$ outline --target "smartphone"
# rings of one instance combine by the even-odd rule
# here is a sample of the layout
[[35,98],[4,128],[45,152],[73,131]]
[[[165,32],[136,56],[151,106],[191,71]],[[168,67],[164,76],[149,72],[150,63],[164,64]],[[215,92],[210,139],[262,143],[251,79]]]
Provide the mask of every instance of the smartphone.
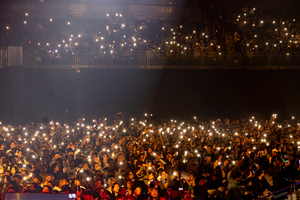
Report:
[[255,175],[255,171],[253,169],[252,171],[253,175]]
[[299,166],[300,164],[300,159],[299,161]]

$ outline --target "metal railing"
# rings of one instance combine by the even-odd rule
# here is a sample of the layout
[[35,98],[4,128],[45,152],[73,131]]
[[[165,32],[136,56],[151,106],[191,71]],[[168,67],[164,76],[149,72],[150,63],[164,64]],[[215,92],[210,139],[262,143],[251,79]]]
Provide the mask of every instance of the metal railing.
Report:
[[50,55],[49,53],[42,51],[25,51],[23,52],[24,56],[23,57],[24,59],[23,64],[24,62],[24,66],[57,66],[72,65],[76,65],[75,61],[75,54],[72,54],[72,52],[65,52],[57,54],[52,54]]
[[291,184],[291,185],[284,188],[278,190],[265,196],[263,196],[255,200],[261,200],[274,199],[283,199],[281,198],[286,197],[290,196],[290,198],[284,198],[287,199],[299,199],[297,198],[296,197],[298,192],[299,195],[299,188],[300,182],[296,182],[298,183]]
[[0,49],[0,68],[8,66],[21,65],[23,65],[24,58],[23,57],[23,48],[20,46],[1,46]]
[[145,52],[103,54],[102,52],[88,51],[76,52],[75,57],[76,61],[74,65],[79,66],[129,66],[147,68],[164,68],[168,67],[179,68],[192,67],[190,68],[209,67],[220,67],[224,68],[228,67],[256,67],[260,68],[279,67],[283,67],[300,66],[300,53],[244,53],[240,54],[230,53],[203,53],[199,52],[175,53]]
[[7,66],[8,66],[8,52],[7,48],[0,48],[0,68]]
[[[23,50],[23,65],[27,67],[51,67],[80,68],[94,67],[111,68],[139,68],[143,69],[170,68],[179,69],[184,68],[207,69],[222,68],[220,69],[241,68],[270,69],[277,69],[281,67],[288,68],[300,68],[300,53],[295,52],[291,53],[217,53],[188,52],[182,53],[169,53],[146,51],[148,52],[129,52],[125,53],[121,52],[112,52],[114,53],[99,51],[85,51],[67,52],[52,54],[45,51]],[[8,61],[12,59],[8,53],[7,48],[0,48],[0,67],[5,67],[10,65]]]

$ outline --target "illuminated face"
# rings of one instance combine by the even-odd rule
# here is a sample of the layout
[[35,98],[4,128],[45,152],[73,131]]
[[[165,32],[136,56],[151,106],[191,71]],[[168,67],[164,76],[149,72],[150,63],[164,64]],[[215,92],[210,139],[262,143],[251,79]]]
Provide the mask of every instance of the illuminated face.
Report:
[[172,167],[168,164],[165,168],[166,173],[167,172],[170,172],[171,168]]
[[16,147],[15,143],[13,141],[10,145],[11,150],[12,149]]
[[124,160],[122,155],[119,155],[118,157],[118,161],[121,162]]
[[33,181],[33,183],[39,183],[39,179],[38,178],[34,178]]
[[59,171],[60,167],[58,164],[55,168],[56,171]]
[[46,174],[47,168],[45,166],[41,166],[43,167],[40,167],[41,172],[45,172]]
[[131,179],[135,178],[134,177],[134,176],[133,172],[129,172],[128,178]]
[[[24,176],[28,175],[27,174],[26,171],[21,171],[21,175]],[[1,173],[1,172],[0,171],[0,173]]]
[[16,171],[14,167],[11,169],[11,173],[14,174],[16,173]]
[[144,155],[141,155],[140,158],[141,161],[145,160],[144,159]]
[[47,188],[49,187],[44,187],[42,193],[50,193],[49,189]]
[[22,153],[22,151],[20,151],[19,150],[18,155],[19,158],[23,156]]
[[103,155],[103,160],[107,160],[108,158],[106,154]]
[[109,194],[105,191],[104,190],[102,197],[103,198],[109,198]]
[[210,156],[206,156],[206,160],[208,164],[211,160],[211,157]]
[[97,162],[94,166],[94,169],[96,169],[100,166],[99,165]]
[[119,194],[125,196],[127,192],[127,189],[125,188],[121,188],[119,193],[121,193]]
[[99,195],[103,198],[104,189],[102,187],[99,191]]
[[177,167],[179,167],[179,163],[180,164],[178,160],[175,160],[174,165]]
[[95,189],[100,189],[102,186],[101,181],[96,181],[95,184]]
[[79,180],[75,180],[74,184],[77,186],[81,185],[80,184],[80,181]]
[[284,144],[284,141],[281,137],[280,142],[280,144]]
[[201,187],[202,186],[206,184],[206,180],[204,179],[200,179],[198,183]]
[[34,189],[35,191],[34,185],[35,184],[31,184],[29,189],[33,191]]
[[68,185],[68,183],[66,179],[62,179],[64,180],[61,180],[60,184],[60,188],[61,187],[65,185]]
[[141,188],[139,187],[137,187],[134,192],[135,195],[137,196],[141,194]]
[[151,167],[153,171],[156,171],[156,167],[157,166],[153,165]]
[[56,160],[61,156],[59,154],[55,154],[54,159]]
[[163,170],[161,176],[162,174],[162,179],[167,179],[168,178],[168,174],[164,171]]
[[116,184],[115,186],[114,184],[113,192],[118,193],[119,192],[119,188],[120,188],[118,184]]
[[8,193],[14,193],[15,192],[14,189],[10,188],[8,191]]
[[14,177],[13,180],[17,182],[18,184],[20,180],[18,177]]
[[150,173],[148,179],[151,180],[155,179],[154,178],[154,176],[152,172],[151,175]]
[[117,144],[113,143],[111,145],[111,149],[114,149],[116,145]]
[[150,195],[154,198],[158,197],[158,191],[156,189],[152,189],[150,193]]
[[228,165],[229,163],[228,159],[227,161],[226,159],[224,162],[224,165]]
[[171,159],[171,154],[169,152],[166,156],[166,157],[168,160]]
[[88,194],[84,195],[84,200],[92,200],[93,199],[93,195],[88,195],[90,194],[86,195]]
[[131,189],[132,187],[132,182],[131,181],[127,181],[126,186],[126,187]]
[[46,177],[46,181],[52,181],[52,176],[47,175],[49,176]]

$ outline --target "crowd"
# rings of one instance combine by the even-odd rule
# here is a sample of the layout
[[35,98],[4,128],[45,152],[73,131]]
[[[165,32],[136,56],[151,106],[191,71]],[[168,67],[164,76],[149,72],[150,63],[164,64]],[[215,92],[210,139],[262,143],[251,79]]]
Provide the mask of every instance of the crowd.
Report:
[[[76,51],[91,51],[95,52],[94,57],[100,59],[106,55],[116,55],[117,53],[130,56],[135,52],[149,52],[161,54],[170,57],[180,54],[193,53],[197,55],[202,52],[211,53],[229,52],[234,53],[257,52],[299,52],[299,47],[300,37],[299,30],[300,26],[298,18],[287,19],[287,17],[270,13],[264,13],[261,9],[254,7],[244,7],[241,12],[228,15],[217,12],[212,5],[205,14],[213,20],[206,21],[204,15],[194,16],[188,18],[185,15],[181,21],[162,20],[158,18],[150,18],[144,21],[125,16],[120,13],[107,13],[105,19],[75,19],[71,17],[65,19],[55,18],[44,18],[36,17],[30,13],[24,13],[15,18],[3,18],[0,24],[0,28],[1,36],[0,45],[22,45],[27,50],[34,50],[39,52],[38,56],[43,60],[50,58],[57,59],[63,59],[67,61],[73,59]],[[218,23],[223,28],[213,29],[213,21]],[[222,34],[224,29],[227,34]]]
[[0,126],[1,155],[0,166],[1,179],[0,183],[1,199],[8,193],[69,193],[76,194],[78,199],[129,200],[141,200],[152,199],[157,200],[226,199],[254,199],[299,181],[300,153],[299,149],[300,141],[299,126],[293,118],[278,124],[275,113],[270,120],[257,120],[253,117],[249,120],[221,120],[202,122],[195,117],[187,123],[174,120],[162,120],[157,122],[152,119],[152,114],[146,114],[139,120],[133,118],[125,120],[123,114],[119,113],[115,116],[113,124],[109,125],[106,118],[94,119],[90,124],[83,118],[75,122],[61,124],[57,122],[43,123],[32,123],[25,126]]
[[[30,13],[24,13],[24,16],[2,22],[1,32],[3,32],[9,37],[3,37],[7,44],[13,41],[14,45],[23,45],[34,50],[43,51],[53,57],[61,57],[64,55],[73,53],[77,50],[83,50],[96,51],[99,55],[108,54],[112,54],[118,52],[126,54],[149,51],[160,52],[168,54],[181,53],[194,51],[201,52],[217,52],[221,51],[221,46],[217,32],[218,31],[211,28],[202,20],[198,19],[194,21],[183,20],[182,22],[163,20],[155,18],[150,18],[145,21],[136,20],[122,15],[121,13],[107,13],[105,19],[94,20],[88,19],[78,19],[70,20],[54,18],[41,19],[30,15]],[[224,50],[226,45],[223,45]]]
[[240,12],[232,12],[222,13],[215,10],[213,6],[209,9],[208,14],[227,31],[227,52],[237,52],[241,53],[248,52],[299,52],[299,44],[300,40],[299,29],[300,31],[299,17],[294,17],[288,16],[288,14],[284,12],[279,13],[275,11],[265,11],[255,6],[243,7]]

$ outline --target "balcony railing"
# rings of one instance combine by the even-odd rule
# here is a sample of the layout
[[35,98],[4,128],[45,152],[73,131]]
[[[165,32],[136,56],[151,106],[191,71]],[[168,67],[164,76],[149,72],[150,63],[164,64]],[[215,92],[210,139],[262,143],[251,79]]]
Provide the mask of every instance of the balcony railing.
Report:
[[[300,53],[220,53],[207,53],[193,52],[177,53],[147,52],[131,52],[127,53],[115,52],[111,53],[109,52],[105,53],[100,51],[82,51],[58,53],[51,56],[46,52],[32,51],[23,51],[23,65],[26,67],[54,67],[77,68],[128,68],[153,69],[166,68],[179,69],[184,68],[207,69],[211,69],[220,68],[224,69],[237,68],[252,68],[269,69],[300,67]],[[1,49],[0,63],[1,67],[9,66],[7,60],[9,60],[5,49]]]

